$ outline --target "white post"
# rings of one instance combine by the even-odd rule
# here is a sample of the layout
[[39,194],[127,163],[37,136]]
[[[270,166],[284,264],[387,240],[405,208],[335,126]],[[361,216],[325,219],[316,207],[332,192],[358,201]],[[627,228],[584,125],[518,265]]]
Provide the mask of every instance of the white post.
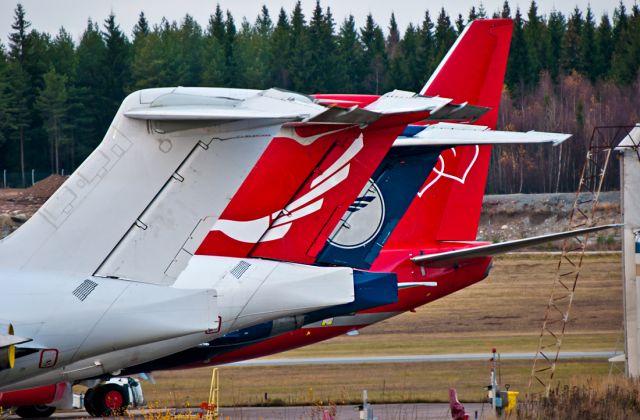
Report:
[[[623,277],[625,344],[626,365],[625,370],[627,375],[636,378],[640,377],[640,314],[638,306],[640,301],[640,255],[637,248],[637,233],[640,229],[640,160],[634,149],[628,147],[619,149],[623,154],[621,173],[622,210],[624,227],[623,232]],[[640,127],[630,133],[636,145],[640,139]]]
[[35,183],[35,169],[32,169],[31,172],[31,182],[33,186]]

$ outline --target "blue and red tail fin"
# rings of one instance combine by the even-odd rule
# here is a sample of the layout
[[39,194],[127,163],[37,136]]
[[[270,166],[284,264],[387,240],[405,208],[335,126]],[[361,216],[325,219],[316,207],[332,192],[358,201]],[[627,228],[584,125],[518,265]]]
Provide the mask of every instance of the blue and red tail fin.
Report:
[[404,214],[436,163],[442,149],[438,147],[397,147],[390,150],[365,187],[343,215],[340,222],[327,241],[317,259],[317,263],[326,264],[344,265],[362,269],[369,269],[377,257],[380,251]]
[[[476,240],[477,231],[491,153],[491,146],[457,146],[443,151],[431,173],[387,242],[388,247],[400,247],[440,240]],[[467,102],[492,109],[474,123],[495,128],[497,119],[513,26],[512,19],[489,19],[475,21],[468,25],[420,93],[427,95],[437,95],[452,98],[457,102]]]
[[411,115],[405,123],[403,115],[385,115],[371,125],[361,130],[360,134],[350,143],[332,148],[304,185],[283,209],[281,213],[266,233],[251,251],[250,256],[311,264],[316,262],[317,256],[347,209],[351,205],[389,150],[395,139],[403,130],[409,120],[415,121],[426,117],[429,113],[425,113],[420,117]]

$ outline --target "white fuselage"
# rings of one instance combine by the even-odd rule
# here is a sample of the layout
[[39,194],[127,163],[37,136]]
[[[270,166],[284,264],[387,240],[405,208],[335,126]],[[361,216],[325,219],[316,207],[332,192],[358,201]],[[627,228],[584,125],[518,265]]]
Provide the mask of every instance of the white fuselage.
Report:
[[195,256],[174,287],[165,287],[126,280],[74,275],[59,275],[48,273],[0,273],[13,279],[3,291],[3,304],[0,308],[0,324],[12,323],[17,336],[31,338],[32,342],[20,346],[21,351],[32,348],[35,353],[17,358],[15,368],[0,371],[0,391],[21,389],[65,381],[76,381],[106,374],[112,374],[124,368],[156,359],[204,343],[232,331],[275,319],[351,302],[354,298],[352,269],[315,267],[274,261],[203,256]]

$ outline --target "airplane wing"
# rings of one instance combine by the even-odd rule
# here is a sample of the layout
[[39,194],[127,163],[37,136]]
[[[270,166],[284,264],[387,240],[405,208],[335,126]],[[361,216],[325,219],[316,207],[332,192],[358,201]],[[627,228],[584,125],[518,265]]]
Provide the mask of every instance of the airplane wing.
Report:
[[399,137],[394,143],[394,147],[411,146],[443,146],[466,145],[505,144],[519,144],[552,143],[555,147],[570,138],[571,134],[532,131],[524,132],[516,132],[491,130],[484,126],[478,126],[450,123],[438,123],[433,125],[423,126],[414,126],[404,135]]
[[[607,229],[621,227],[621,224],[612,224],[550,234],[493,244],[483,245],[440,253],[418,256],[411,258],[411,261],[418,265],[427,265],[431,263],[453,262],[471,258],[491,256],[508,252],[526,247],[585,234]],[[445,243],[458,244],[464,244],[469,242],[458,242],[452,241]]]

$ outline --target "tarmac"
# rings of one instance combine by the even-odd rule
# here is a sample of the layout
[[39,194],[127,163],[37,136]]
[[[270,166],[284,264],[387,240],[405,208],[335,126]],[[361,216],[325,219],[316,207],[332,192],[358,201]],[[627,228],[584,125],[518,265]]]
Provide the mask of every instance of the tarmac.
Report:
[[[219,419],[244,419],[277,420],[322,419],[324,410],[335,410],[333,414],[336,420],[359,420],[359,407],[354,405],[345,405],[332,407],[310,406],[275,407],[221,407]],[[392,419],[405,420],[443,420],[451,418],[448,404],[442,403],[421,403],[419,404],[378,404],[372,405],[374,417],[380,420]],[[145,409],[141,410],[128,410],[124,417],[137,419],[148,418],[198,419],[199,410],[188,411],[184,409],[174,410],[158,410]],[[491,418],[491,408],[489,404],[470,403],[464,405],[470,419],[482,419]],[[74,410],[70,411],[57,412],[50,418],[65,419],[92,418],[83,410]],[[16,416],[9,416],[8,420],[21,419]]]

